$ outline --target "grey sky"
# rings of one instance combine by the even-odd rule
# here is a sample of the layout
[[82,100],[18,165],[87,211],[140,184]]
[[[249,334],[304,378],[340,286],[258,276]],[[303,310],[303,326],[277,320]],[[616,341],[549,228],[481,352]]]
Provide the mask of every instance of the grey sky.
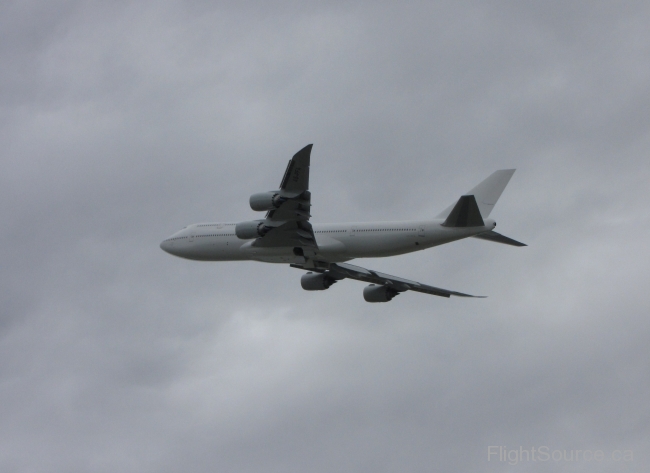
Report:
[[[3,220],[0,250],[0,470],[4,472],[232,472],[648,471],[650,448],[648,270],[650,110],[650,7],[644,2],[353,2],[323,2],[316,8],[301,2],[80,2],[7,1],[0,4],[0,209]],[[409,292],[388,304],[365,304],[360,283],[347,281],[316,295],[300,289],[300,272],[284,266],[253,263],[200,264],[171,257],[157,248],[160,241],[186,224],[201,221],[237,221],[256,217],[248,206],[248,195],[278,186],[287,160],[307,143],[314,143],[311,172],[313,221],[391,220],[432,217],[496,168],[519,168],[493,214],[500,232],[531,245],[520,249],[471,240],[397,258],[357,261],[362,265],[460,291],[489,295],[487,300],[442,299]],[[489,445],[603,450],[605,461],[520,462],[517,466],[487,458]],[[609,456],[616,449],[633,451],[633,462],[614,462]]]

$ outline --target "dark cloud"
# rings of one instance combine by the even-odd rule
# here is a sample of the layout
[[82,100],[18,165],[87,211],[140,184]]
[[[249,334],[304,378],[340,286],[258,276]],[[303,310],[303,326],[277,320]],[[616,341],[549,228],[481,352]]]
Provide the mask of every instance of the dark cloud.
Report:
[[[395,471],[608,470],[646,471],[649,439],[647,282],[648,180],[649,10],[643,3],[575,2],[454,2],[412,5],[327,2],[315,8],[295,2],[222,4],[213,2],[31,2],[5,2],[0,8],[0,103],[2,248],[0,335],[0,470],[5,471]],[[347,281],[320,295],[301,291],[296,269],[253,263],[202,264],[173,258],[157,248],[161,240],[189,222],[243,220],[255,216],[246,203],[251,193],[276,187],[288,158],[307,143],[314,143],[311,179],[314,221],[393,220],[432,217],[496,168],[519,168],[493,215],[503,233],[531,244],[523,250],[471,240],[401,257],[358,262],[362,265],[449,288],[491,296],[483,300],[447,300],[411,293],[379,306],[363,302],[360,283]],[[523,462],[514,467],[487,457],[489,445],[604,450],[604,462]],[[621,464],[608,458],[615,449],[634,451],[634,461]]]

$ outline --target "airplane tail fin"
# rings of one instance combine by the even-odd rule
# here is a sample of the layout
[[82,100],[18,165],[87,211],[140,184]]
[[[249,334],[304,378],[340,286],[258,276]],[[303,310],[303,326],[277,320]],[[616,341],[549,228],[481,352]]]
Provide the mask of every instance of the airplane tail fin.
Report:
[[[497,170],[472,189],[464,194],[464,196],[474,196],[481,217],[484,219],[488,217],[502,193],[515,171],[515,169]],[[448,207],[435,218],[447,219],[457,204],[456,202]]]
[[474,195],[465,195],[460,198],[451,211],[442,225],[448,227],[469,227],[484,226],[484,222],[482,218]]

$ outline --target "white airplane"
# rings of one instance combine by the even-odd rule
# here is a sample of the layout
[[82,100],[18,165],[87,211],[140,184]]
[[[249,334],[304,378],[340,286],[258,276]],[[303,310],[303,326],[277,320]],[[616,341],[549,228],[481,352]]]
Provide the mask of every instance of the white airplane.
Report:
[[268,212],[264,219],[234,223],[204,223],[189,225],[162,242],[159,246],[168,253],[187,259],[205,261],[232,261],[251,260],[270,263],[285,263],[293,267],[309,271],[301,277],[302,288],[309,291],[327,289],[339,280],[350,278],[370,283],[363,291],[364,299],[369,302],[388,302],[400,293],[408,290],[440,296],[480,297],[431,286],[345,263],[356,258],[393,256],[422,250],[454,241],[470,237],[516,246],[527,246],[493,231],[497,223],[488,217],[515,170],[511,169],[496,171],[431,220],[386,222],[310,224],[311,194],[309,190],[309,170],[312,145],[308,145],[293,156],[288,165],[278,190],[254,194],[249,198],[252,210]]

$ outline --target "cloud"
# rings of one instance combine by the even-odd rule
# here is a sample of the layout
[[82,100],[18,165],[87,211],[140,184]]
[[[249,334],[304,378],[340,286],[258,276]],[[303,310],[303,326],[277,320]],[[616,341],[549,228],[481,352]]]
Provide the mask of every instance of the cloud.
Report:
[[[361,471],[502,470],[505,463],[487,460],[488,445],[635,451],[628,471],[645,471],[648,442],[647,295],[648,166],[648,7],[632,1],[619,9],[605,3],[452,2],[414,5],[326,2],[315,8],[294,2],[225,4],[168,1],[155,3],[15,2],[2,5],[0,102],[2,246],[0,337],[0,468],[4,471]],[[362,261],[362,265],[452,289],[489,295],[486,300],[441,299],[409,292],[384,305],[364,303],[359,282],[346,281],[321,294],[302,292],[294,268],[253,263],[199,263],[172,258],[158,249],[159,241],[190,222],[252,219],[248,195],[276,187],[289,157],[307,143],[314,143],[311,177],[314,222],[431,218],[496,168],[519,168],[493,214],[501,232],[531,245],[523,250],[472,240],[400,257]],[[552,462],[559,472],[618,466],[609,456],[602,463]]]

